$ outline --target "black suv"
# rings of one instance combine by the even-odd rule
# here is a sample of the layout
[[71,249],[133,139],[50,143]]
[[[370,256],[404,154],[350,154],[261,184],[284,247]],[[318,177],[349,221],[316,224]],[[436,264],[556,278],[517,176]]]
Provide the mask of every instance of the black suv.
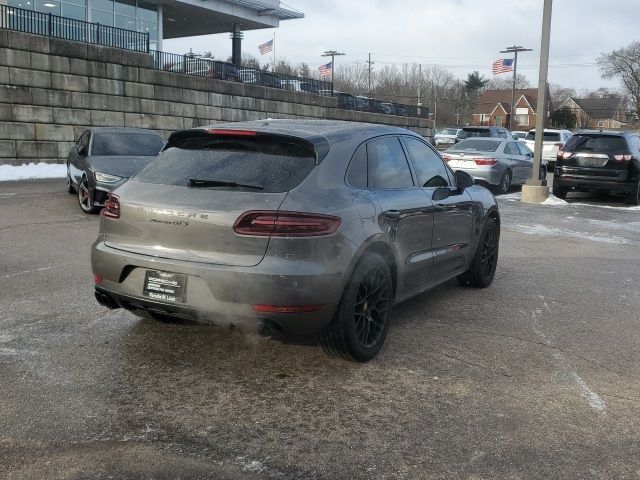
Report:
[[625,132],[583,130],[578,132],[570,138],[562,149],[558,151],[553,183],[553,193],[556,197],[564,199],[570,190],[589,191],[595,190],[619,192],[625,193],[627,202],[634,205],[640,205],[640,137],[636,134]]
[[461,140],[474,137],[489,137],[509,139],[513,139],[510,131],[503,127],[489,126],[467,126],[469,127],[464,127],[459,131],[455,140],[455,144]]

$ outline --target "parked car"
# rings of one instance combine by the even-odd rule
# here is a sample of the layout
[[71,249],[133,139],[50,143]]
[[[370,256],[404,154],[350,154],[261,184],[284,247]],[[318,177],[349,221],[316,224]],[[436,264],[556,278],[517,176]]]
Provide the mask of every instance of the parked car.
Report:
[[365,111],[370,112],[374,110],[372,110],[371,101],[374,99],[371,99],[365,96],[356,96],[356,110],[359,111]]
[[301,80],[295,79],[281,79],[280,82],[282,87],[286,90],[301,92],[305,92],[315,94],[319,94],[319,89],[317,85],[311,82],[306,82]]
[[491,284],[497,263],[500,228],[499,209],[491,192],[474,185],[468,173],[452,171],[433,148],[417,134],[399,127],[321,120],[270,120],[223,124],[174,132],[158,159],[110,195],[102,216],[99,235],[91,250],[97,302],[110,308],[124,308],[157,317],[164,315],[223,322],[258,324],[265,335],[315,332],[327,353],[359,361],[369,360],[380,350],[390,325],[390,306],[456,277],[461,284],[484,288]]
[[626,201],[631,205],[640,205],[640,137],[634,133],[610,131],[593,131],[585,130],[578,132],[569,139],[562,149],[558,151],[553,180],[553,193],[557,198],[565,199],[570,191],[576,190],[583,191],[595,191],[620,192],[626,194]]
[[408,114],[407,109],[405,105],[397,104],[395,106],[395,114],[399,116],[408,116]]
[[[444,152],[444,158],[452,169],[465,171],[473,177],[474,181],[490,186],[495,193],[502,194],[507,193],[513,185],[523,184],[532,176],[533,166],[533,153],[525,144],[512,139],[490,138],[476,138],[462,140]],[[539,174],[540,179],[546,178],[546,167],[542,165]]]
[[[553,170],[558,152],[572,136],[572,132],[568,130],[544,129],[543,132],[543,142],[542,157],[543,161],[547,163],[552,172]],[[535,151],[535,142],[536,132],[534,128],[527,133],[524,141],[531,150]]]
[[511,133],[514,139],[519,141],[525,139],[527,135],[527,132],[523,131],[511,131]]
[[443,128],[438,130],[434,137],[435,145],[440,148],[446,148],[454,144],[458,133],[460,129],[458,128]]
[[232,63],[213,60],[209,58],[190,56],[185,56],[184,60],[165,66],[165,70],[173,72],[231,81],[240,81],[240,77],[238,71],[238,67]]
[[157,156],[165,144],[161,136],[148,130],[128,128],[94,127],[84,131],[69,152],[67,160],[67,184],[69,193],[77,193],[80,207],[86,213],[96,213],[104,204],[109,192],[126,182],[128,178],[136,174]]
[[513,139],[510,131],[502,127],[488,126],[467,126],[458,131],[455,141],[456,143],[464,139],[479,137],[485,137],[509,139]]
[[276,74],[269,72],[253,68],[240,68],[238,72],[239,79],[244,83],[274,88],[282,88],[280,79]]
[[338,103],[338,107],[341,108],[351,110],[356,110],[356,105],[357,101],[355,96],[350,94],[340,92],[337,93]]

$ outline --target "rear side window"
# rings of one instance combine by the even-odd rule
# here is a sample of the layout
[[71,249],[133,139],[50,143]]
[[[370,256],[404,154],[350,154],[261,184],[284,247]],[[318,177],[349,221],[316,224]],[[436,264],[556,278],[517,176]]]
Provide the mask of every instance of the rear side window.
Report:
[[520,152],[515,142],[510,142],[506,144],[504,151],[507,154],[520,155]]
[[134,179],[141,182],[188,187],[190,180],[218,182],[220,184],[201,187],[218,190],[241,190],[272,193],[289,191],[297,186],[306,178],[316,165],[315,150],[312,144],[304,141],[296,141],[278,136],[263,135],[249,139],[235,139],[230,136],[201,136],[181,140],[165,151],[152,163],[143,169]]
[[99,156],[154,156],[158,154],[164,145],[162,138],[156,135],[132,133],[114,133],[110,134],[102,133],[96,133],[93,138],[92,151],[92,155]]
[[523,143],[521,142],[515,142],[515,144],[519,150],[521,155],[533,155],[532,151]]
[[368,166],[368,183],[370,188],[376,189],[399,188],[406,188],[414,186],[410,169],[398,137],[385,137],[371,141],[367,143]]
[[362,144],[355,152],[349,165],[346,178],[348,185],[358,188],[367,188],[367,155],[366,144]]
[[585,134],[576,134],[569,139],[565,145],[564,150],[574,152],[588,151],[610,153],[625,153],[629,151],[625,138],[620,136],[595,134],[591,135]]

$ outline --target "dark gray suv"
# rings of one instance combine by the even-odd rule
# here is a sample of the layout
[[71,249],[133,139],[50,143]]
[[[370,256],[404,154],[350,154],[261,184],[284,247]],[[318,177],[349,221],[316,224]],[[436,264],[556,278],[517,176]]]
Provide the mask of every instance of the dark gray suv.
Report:
[[111,194],[102,212],[99,235],[91,250],[96,298],[103,306],[127,309],[147,315],[206,319],[215,323],[254,323],[267,333],[316,333],[326,352],[361,362],[372,358],[381,347],[387,334],[391,306],[455,277],[464,285],[487,287],[493,281],[498,255],[500,217],[494,197],[485,187],[474,186],[469,174],[451,171],[439,155],[422,137],[405,129],[369,124],[315,120],[269,120],[221,125],[175,132],[157,160]]

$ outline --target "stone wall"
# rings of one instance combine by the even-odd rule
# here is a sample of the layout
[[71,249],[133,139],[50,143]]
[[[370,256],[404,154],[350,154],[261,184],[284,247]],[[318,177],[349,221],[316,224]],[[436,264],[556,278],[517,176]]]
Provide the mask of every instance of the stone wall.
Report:
[[379,123],[402,126],[431,137],[431,120],[349,111],[337,108],[337,100],[333,98],[166,72],[153,69],[150,55],[0,29],[0,164],[19,164],[32,161],[64,162],[70,148],[84,128],[91,126],[126,126],[154,129],[166,137],[171,131],[223,121],[238,121],[268,118],[324,118]]

